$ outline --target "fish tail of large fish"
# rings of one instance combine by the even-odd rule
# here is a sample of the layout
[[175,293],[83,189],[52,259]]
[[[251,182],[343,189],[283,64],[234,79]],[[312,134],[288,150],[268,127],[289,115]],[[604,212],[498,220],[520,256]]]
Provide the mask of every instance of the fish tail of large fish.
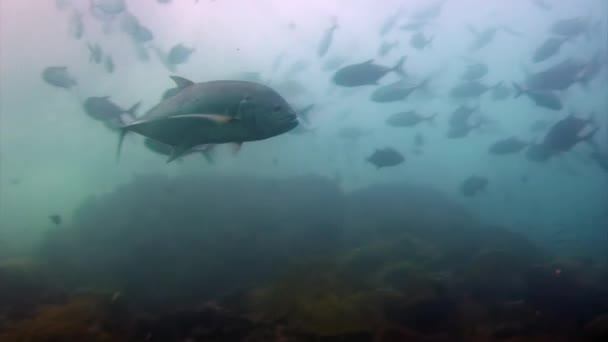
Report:
[[403,68],[403,65],[407,58],[407,55],[403,55],[399,60],[391,70],[392,71],[393,71],[401,76],[405,76],[405,72]]
[[139,101],[132,106],[127,110],[123,113],[128,115],[130,117],[123,117],[123,115],[121,115],[121,120],[125,125],[130,123],[137,117],[136,113],[141,103],[141,101]]
[[128,128],[126,127],[121,127],[119,135],[119,139],[116,152],[116,161],[117,163],[120,159],[120,156],[122,147],[124,140],[125,137],[128,132]]

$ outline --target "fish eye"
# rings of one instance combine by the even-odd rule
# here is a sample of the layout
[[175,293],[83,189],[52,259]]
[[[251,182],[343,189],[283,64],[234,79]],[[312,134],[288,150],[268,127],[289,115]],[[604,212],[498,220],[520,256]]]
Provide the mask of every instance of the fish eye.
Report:
[[281,110],[283,108],[279,105],[277,105],[273,107],[273,111],[277,112]]

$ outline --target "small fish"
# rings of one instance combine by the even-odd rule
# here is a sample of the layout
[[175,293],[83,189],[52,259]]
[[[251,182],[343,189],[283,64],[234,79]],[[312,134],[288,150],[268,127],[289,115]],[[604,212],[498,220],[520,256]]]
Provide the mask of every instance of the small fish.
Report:
[[374,165],[377,169],[387,167],[391,167],[396,166],[404,162],[405,159],[401,153],[391,147],[387,147],[382,149],[377,149],[365,160]]
[[371,59],[361,63],[348,65],[337,70],[332,79],[335,84],[344,87],[353,87],[377,84],[380,79],[390,72],[394,72],[404,77],[403,65],[407,57],[403,55],[393,67],[388,67],[376,64],[373,63],[373,59]]
[[412,111],[401,112],[393,114],[386,120],[386,124],[393,127],[414,127],[422,122],[426,122],[433,123],[438,113],[428,116],[423,116],[412,110]]
[[591,24],[591,18],[589,17],[580,16],[571,18],[559,20],[553,23],[550,28],[550,33],[557,35],[574,37],[583,34],[587,33],[590,28]]
[[115,66],[112,57],[109,55],[107,55],[104,60],[104,69],[109,73],[113,73],[115,69]]
[[599,129],[599,126],[594,121],[593,116],[587,119],[576,118],[573,114],[571,114],[554,124],[546,135],[542,143],[546,147],[553,151],[560,152],[568,151],[580,142],[586,141],[590,141]]
[[54,215],[50,215],[49,218],[53,224],[58,225],[60,225],[62,222],[62,218],[61,216],[57,214],[52,214]]
[[41,75],[43,80],[49,84],[58,87],[62,88],[69,89],[77,84],[77,83],[69,73],[66,66],[52,66],[44,69]]
[[119,14],[125,11],[126,7],[125,0],[90,0],[92,9],[96,10],[104,14],[114,16]]
[[541,45],[536,49],[532,58],[533,62],[538,63],[544,61],[557,54],[561,48],[562,44],[569,40],[571,37],[562,37],[558,38],[554,37],[550,37]]
[[495,142],[489,147],[488,152],[495,155],[503,155],[517,153],[521,151],[525,148],[530,145],[529,143],[521,140],[515,137],[509,137],[511,138],[502,139]]
[[180,43],[172,47],[167,55],[167,63],[173,65],[177,65],[186,63],[190,57],[190,56],[195,50],[194,48],[190,48]]
[[328,51],[331,46],[335,30],[338,28],[337,18],[336,17],[332,17],[331,24],[331,26],[325,31],[321,40],[318,48],[317,53],[319,57],[323,57]]
[[154,37],[153,33],[146,27],[140,23],[138,18],[133,15],[129,13],[124,13],[120,18],[120,24],[121,30],[129,36],[130,36],[133,41],[137,43],[144,43],[149,41],[153,39]]
[[489,182],[487,178],[473,175],[463,181],[460,186],[460,191],[463,196],[468,197],[473,197],[478,193],[485,190]]
[[411,17],[418,20],[426,20],[435,18],[440,15],[442,9],[444,4],[445,4],[446,0],[439,0],[429,3],[427,2],[425,6],[417,10],[413,13]]
[[86,113],[93,119],[106,122],[109,121],[121,122],[125,121],[124,115],[127,115],[129,119],[133,120],[137,117],[135,114],[139,106],[139,102],[135,104],[130,108],[126,110],[123,109],[110,100],[110,96],[103,96],[101,97],[90,97],[85,100],[83,104],[83,107]]
[[383,103],[399,101],[403,101],[411,94],[415,91],[421,89],[426,89],[430,78],[427,78],[417,84],[412,85],[407,81],[402,79],[390,84],[377,88],[370,96],[370,100],[374,102]]
[[475,81],[468,81],[462,82],[455,86],[450,90],[450,96],[457,98],[471,98],[478,97],[482,95],[488,91],[494,89],[499,83],[493,86],[489,86],[478,81],[474,80]]
[[78,40],[81,39],[84,33],[84,26],[82,18],[82,14],[78,11],[76,10],[75,9],[70,18],[69,25],[69,33],[73,38]]
[[513,83],[514,87],[516,91],[515,98],[517,98],[524,94],[526,95],[538,106],[557,111],[561,110],[564,107],[559,97],[554,93],[550,91],[523,89],[518,83]]
[[91,43],[87,43],[87,44],[89,51],[89,62],[92,62],[96,64],[100,64],[102,61],[102,55],[103,55],[101,47],[97,42],[93,46]]
[[425,37],[424,33],[418,32],[412,36],[410,40],[410,46],[419,50],[423,50],[424,49],[428,46],[430,47],[434,39],[434,36],[429,38]]

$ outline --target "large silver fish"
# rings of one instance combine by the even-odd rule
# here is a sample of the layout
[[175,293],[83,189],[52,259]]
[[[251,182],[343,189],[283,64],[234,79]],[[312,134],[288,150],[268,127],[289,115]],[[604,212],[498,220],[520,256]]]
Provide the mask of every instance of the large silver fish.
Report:
[[117,154],[119,156],[122,142],[126,133],[132,131],[170,146],[173,150],[168,162],[185,154],[197,146],[209,144],[236,143],[239,147],[243,142],[262,140],[285,133],[299,125],[296,113],[283,97],[267,86],[258,83],[242,81],[222,80],[196,83],[181,77],[171,76],[179,88],[176,94],[163,100],[138,119],[125,124],[122,128]]

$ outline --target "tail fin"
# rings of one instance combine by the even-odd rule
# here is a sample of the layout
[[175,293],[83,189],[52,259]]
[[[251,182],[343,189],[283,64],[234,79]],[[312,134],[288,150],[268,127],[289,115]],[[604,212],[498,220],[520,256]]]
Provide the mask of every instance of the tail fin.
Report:
[[215,164],[214,146],[209,147],[209,148],[202,151],[201,152],[201,153],[205,159],[209,164]]
[[405,54],[404,57],[403,55],[392,69],[391,67],[391,71],[393,71],[400,75],[401,76],[405,76],[405,73],[403,69],[403,65],[407,58],[407,57]]
[[514,82],[513,81],[513,85],[515,89],[515,93],[514,97],[517,98],[521,96],[521,95],[525,93],[525,91],[518,83]]
[[124,140],[125,137],[128,132],[128,128],[124,127],[120,129],[119,140],[116,153],[116,162],[118,162],[120,158],[120,155],[122,147]]
[[127,110],[124,112],[127,114],[133,119],[137,118],[136,117],[136,113],[141,103],[142,102],[137,102],[131,107]]

